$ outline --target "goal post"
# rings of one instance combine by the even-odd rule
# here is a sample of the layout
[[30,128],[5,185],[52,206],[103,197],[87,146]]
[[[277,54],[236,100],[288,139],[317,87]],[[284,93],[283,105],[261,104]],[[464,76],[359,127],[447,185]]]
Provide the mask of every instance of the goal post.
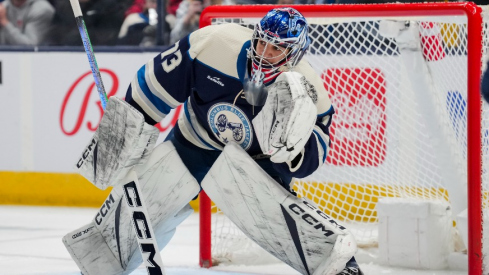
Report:
[[[483,274],[483,213],[487,206],[487,173],[482,165],[488,154],[488,123],[487,104],[483,104],[480,95],[480,81],[483,53],[487,52],[485,9],[470,2],[451,3],[415,3],[335,5],[290,5],[305,16],[310,24],[311,48],[305,57],[322,77],[336,110],[331,131],[333,144],[326,163],[320,170],[306,179],[296,180],[294,188],[299,195],[311,199],[326,213],[359,229],[356,237],[362,241],[375,243],[376,233],[368,230],[376,225],[375,205],[381,197],[405,197],[425,199],[443,199],[451,202],[455,214],[467,208],[468,216],[468,261],[469,274]],[[264,5],[242,5],[238,6],[209,6],[200,16],[200,27],[231,22],[251,27],[271,9],[280,6]],[[212,232],[216,230],[211,217],[217,216],[211,208],[211,202],[204,192],[200,193],[200,265],[206,267],[212,266]],[[413,45],[420,48],[419,53],[412,50]],[[412,30],[418,31],[415,35],[408,34]]]

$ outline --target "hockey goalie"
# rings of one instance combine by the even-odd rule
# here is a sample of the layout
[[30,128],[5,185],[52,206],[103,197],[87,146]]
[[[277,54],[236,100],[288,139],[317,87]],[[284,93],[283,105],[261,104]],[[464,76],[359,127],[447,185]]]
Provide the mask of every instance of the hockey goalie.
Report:
[[[104,205],[89,224],[66,235],[62,240],[84,275],[105,274],[129,274],[143,262],[132,227],[121,186],[128,173],[135,173],[140,184],[159,248],[164,248],[171,238],[177,227],[192,211],[188,203],[197,196],[202,188],[223,212],[250,238],[267,251],[302,274],[327,275],[346,274],[363,274],[355,260],[356,244],[352,234],[346,228],[317,208],[314,203],[297,197],[291,188],[292,179],[307,177],[324,163],[330,146],[329,128],[335,111],[320,78],[303,58],[310,42],[307,21],[296,9],[283,7],[270,10],[252,30],[235,24],[225,24],[206,27],[194,32],[167,48],[138,70],[127,91],[125,100],[111,97],[100,125],[76,165],[76,170],[100,189],[114,186]],[[184,105],[184,114],[164,142],[155,146],[158,133],[154,125],[180,104]]]

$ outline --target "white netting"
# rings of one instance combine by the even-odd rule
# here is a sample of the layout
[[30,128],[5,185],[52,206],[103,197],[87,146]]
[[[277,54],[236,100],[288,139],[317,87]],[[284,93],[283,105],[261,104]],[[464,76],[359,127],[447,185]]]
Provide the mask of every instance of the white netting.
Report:
[[[381,197],[410,197],[433,200],[441,199],[450,201],[455,215],[467,208],[467,34],[465,18],[439,17],[433,18],[408,18],[403,21],[388,21],[378,18],[309,19],[312,44],[306,58],[322,78],[334,105],[336,112],[331,127],[332,145],[326,164],[310,177],[296,181],[294,188],[301,197],[306,197],[313,201],[327,214],[340,221],[352,230],[360,246],[377,245],[377,219],[375,205]],[[213,216],[213,258],[218,261],[236,261],[233,251],[261,251],[222,215],[218,213]],[[489,120],[488,106],[484,103],[482,132],[484,146],[483,157],[485,163],[487,158]],[[213,24],[234,22],[252,27],[258,19],[215,19]],[[485,168],[483,174],[483,193],[487,189],[489,176]],[[485,23],[484,28],[484,53],[488,52],[487,27]],[[484,210],[488,202],[484,198]],[[487,12],[483,13],[486,22]]]

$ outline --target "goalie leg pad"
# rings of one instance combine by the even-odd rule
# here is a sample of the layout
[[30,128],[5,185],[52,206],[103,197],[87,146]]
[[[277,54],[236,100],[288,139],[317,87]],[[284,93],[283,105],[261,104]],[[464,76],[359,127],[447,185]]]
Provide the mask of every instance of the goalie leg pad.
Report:
[[131,168],[138,164],[143,163],[153,148],[158,137],[159,133],[158,129],[146,123],[142,114],[124,101],[116,97],[111,97],[108,102],[107,107],[97,130],[75,165],[75,169],[83,176],[99,188],[103,190],[124,177]]
[[[122,266],[119,256],[114,253],[106,241],[106,237],[98,229],[93,221],[91,223],[69,233],[63,237],[63,242],[71,256],[84,275],[124,275],[129,274],[135,270],[141,264],[143,260],[137,248],[137,244],[131,245],[134,249],[132,256],[128,259],[126,267]],[[164,226],[157,227],[155,231],[158,247],[164,247],[169,243],[175,232],[175,227],[188,217],[193,211],[189,204],[181,210],[171,219],[165,222]],[[168,228],[172,228],[165,232]]]
[[87,225],[73,231],[64,236],[62,240],[69,253],[83,274],[121,274],[125,271],[121,266],[118,260],[107,245],[102,235],[93,222],[92,222]]
[[[156,236],[167,236],[168,232],[172,232],[177,225],[192,212],[187,203],[199,193],[200,187],[183,163],[171,142],[164,142],[156,147],[149,157],[146,163],[135,168],[147,208]],[[109,258],[115,257],[118,263],[124,272],[135,269],[140,264],[141,260],[136,261],[134,257],[140,257],[135,233],[134,233],[129,215],[130,210],[124,199],[121,184],[115,187],[95,217],[92,224],[95,226],[112,255],[102,254],[98,264],[107,262]],[[70,245],[69,251],[81,269],[90,270],[98,270],[89,268],[92,260],[85,251],[96,253],[97,247],[92,247],[93,243],[90,239],[86,241],[81,239],[76,246]],[[85,275],[92,274],[123,274],[114,269],[114,273],[84,273]],[[69,234],[63,239],[66,244],[70,244],[69,240],[73,234]],[[162,249],[167,243],[160,244],[161,240],[157,239],[159,248]],[[83,257],[79,255],[87,255]]]
[[335,244],[331,253],[328,259],[320,264],[314,272],[313,275],[335,275],[342,271],[345,267],[346,263],[353,257],[356,252],[357,248],[355,239],[351,233],[343,235],[337,237]]
[[282,187],[264,172],[248,155],[241,147],[233,143],[228,143],[220,157],[216,161],[202,183],[202,187],[219,208],[250,238],[270,253],[303,274],[338,274],[356,251],[356,244],[349,231],[333,219],[322,212],[312,203],[294,196]]

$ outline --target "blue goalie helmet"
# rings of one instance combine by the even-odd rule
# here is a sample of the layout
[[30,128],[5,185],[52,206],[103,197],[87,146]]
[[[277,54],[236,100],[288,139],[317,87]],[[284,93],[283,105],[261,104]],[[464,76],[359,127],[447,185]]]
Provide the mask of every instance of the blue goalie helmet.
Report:
[[280,73],[279,67],[286,66],[291,69],[297,65],[300,61],[309,47],[310,41],[308,34],[308,25],[303,15],[293,8],[283,7],[285,8],[275,8],[268,12],[255,27],[251,41],[251,50],[247,53],[252,62],[251,67],[251,77],[244,84],[243,90],[246,99],[251,105],[258,106],[262,106],[265,102],[268,94],[266,86],[270,85]]
[[278,67],[284,65],[285,63],[291,68],[297,65],[302,58],[309,47],[310,41],[308,34],[308,25],[304,16],[295,9],[287,7],[273,9],[266,14],[255,27],[252,39],[252,49],[254,61],[256,62],[264,58],[256,50],[256,45],[259,39],[275,46],[279,46],[284,50],[285,58],[274,64],[265,64],[264,67]]

